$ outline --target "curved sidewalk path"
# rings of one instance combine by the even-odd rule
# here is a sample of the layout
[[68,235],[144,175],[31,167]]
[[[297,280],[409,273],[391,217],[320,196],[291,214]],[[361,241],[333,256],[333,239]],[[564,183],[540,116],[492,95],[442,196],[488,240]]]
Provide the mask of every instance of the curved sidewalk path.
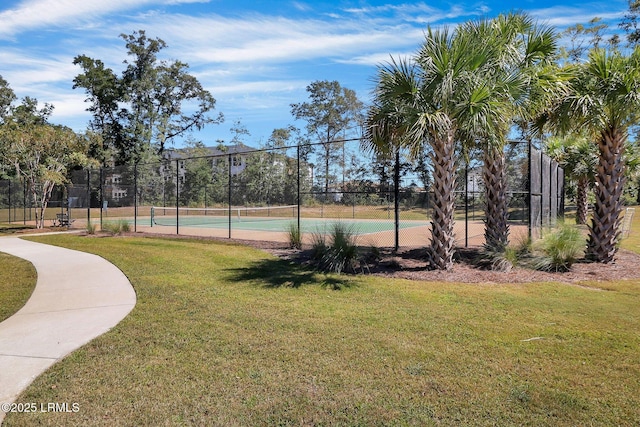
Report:
[[[135,307],[136,295],[127,277],[115,266],[99,256],[24,240],[16,237],[0,237],[0,251],[28,260],[34,265],[37,272],[37,283],[32,295],[23,308],[0,324],[0,403],[10,403],[39,375],[56,362],[94,338],[106,332],[121,321]],[[0,410],[0,424],[5,414]]]

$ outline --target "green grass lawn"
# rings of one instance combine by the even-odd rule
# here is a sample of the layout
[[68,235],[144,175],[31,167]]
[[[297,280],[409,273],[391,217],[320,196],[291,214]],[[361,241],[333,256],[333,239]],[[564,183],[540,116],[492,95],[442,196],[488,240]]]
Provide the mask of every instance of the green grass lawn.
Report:
[[[25,260],[0,252],[0,322],[11,316],[24,305],[31,295],[36,284],[37,276],[35,269],[31,263]],[[19,224],[14,224],[0,223],[0,236],[12,234],[32,227]]]
[[[42,236],[32,239],[99,254],[119,266],[130,279],[139,297],[135,309],[117,327],[67,357],[36,380],[16,401],[79,403],[78,413],[8,414],[5,425],[366,425],[557,425],[640,425],[640,286],[639,282],[588,283],[581,287],[554,283],[535,283],[524,285],[475,285],[395,280],[378,277],[325,275],[309,271],[256,250],[234,245],[204,241],[145,238],[88,238],[66,235]],[[640,223],[634,221],[634,233],[622,245],[638,251]]]
[[11,316],[23,306],[31,295],[36,284],[37,276],[35,269],[31,263],[25,260],[0,252],[0,322]]

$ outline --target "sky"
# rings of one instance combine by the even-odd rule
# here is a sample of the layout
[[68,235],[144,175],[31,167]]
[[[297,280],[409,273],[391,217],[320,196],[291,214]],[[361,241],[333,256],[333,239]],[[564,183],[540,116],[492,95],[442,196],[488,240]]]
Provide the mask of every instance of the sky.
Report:
[[313,81],[336,80],[344,87],[355,90],[362,102],[369,102],[377,67],[393,58],[410,56],[419,48],[428,25],[434,28],[482,17],[490,17],[516,9],[528,12],[532,17],[561,31],[570,26],[599,17],[615,25],[628,9],[627,0],[579,1],[522,0],[516,3],[490,0],[432,1],[403,2],[371,0],[335,1],[159,0],[3,0],[0,5],[0,73],[20,99],[27,96],[55,105],[50,122],[67,125],[79,132],[85,130],[90,119],[84,90],[72,88],[74,77],[82,71],[72,63],[75,56],[84,55],[101,60],[119,75],[127,57],[125,44],[120,35],[144,29],[148,38],[160,38],[168,45],[159,55],[161,59],[176,60],[189,64],[189,70],[216,99],[215,115],[221,111],[225,117],[224,123],[207,127],[192,136],[208,145],[215,145],[217,140],[229,141],[232,137],[230,129],[237,120],[250,132],[245,142],[255,147],[265,143],[274,129],[293,125],[303,128],[304,122],[296,122],[291,114],[291,104],[308,101],[307,86]]

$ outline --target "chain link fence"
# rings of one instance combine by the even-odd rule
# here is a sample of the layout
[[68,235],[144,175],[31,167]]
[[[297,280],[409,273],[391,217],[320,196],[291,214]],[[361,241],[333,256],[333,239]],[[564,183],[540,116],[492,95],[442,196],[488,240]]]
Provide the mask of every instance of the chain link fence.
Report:
[[[330,231],[334,224],[342,223],[356,236],[359,244],[383,247],[424,247],[430,239],[431,177],[428,151],[419,160],[411,160],[402,152],[388,159],[363,151],[358,139],[321,144],[256,149],[240,144],[234,146],[166,151],[161,162],[90,170],[72,171],[69,184],[57,188],[47,210],[47,218],[54,219],[57,212],[67,212],[74,228],[83,228],[90,222],[127,221],[136,232],[188,235],[287,242],[291,228],[297,226],[306,242]],[[557,164],[528,144],[513,142],[506,147],[510,228],[512,235],[539,235],[539,227],[552,224],[563,209],[563,173]],[[481,245],[484,241],[484,194],[481,157],[476,155],[458,169],[456,200],[456,224],[454,229],[459,246]],[[32,207],[27,188],[18,180],[0,182],[0,221],[29,223],[33,220]]]

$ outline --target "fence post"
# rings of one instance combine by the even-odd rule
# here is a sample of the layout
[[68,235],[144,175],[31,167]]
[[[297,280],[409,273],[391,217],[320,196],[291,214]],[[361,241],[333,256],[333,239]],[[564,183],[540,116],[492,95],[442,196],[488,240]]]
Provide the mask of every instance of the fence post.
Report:
[[87,200],[87,228],[91,227],[90,226],[91,220],[91,169],[87,167],[87,177],[86,175],[87,183],[87,194],[86,192]]
[[302,236],[301,227],[301,188],[300,165],[300,144],[298,144],[296,148],[297,148],[296,152],[297,158],[297,230],[299,235]]
[[395,159],[394,172],[394,250],[397,252],[399,248],[399,192],[400,170],[400,153],[399,148],[396,147]]
[[532,238],[532,225],[533,220],[532,209],[533,204],[532,187],[532,143],[530,138],[528,141],[528,204],[528,238],[530,242]]
[[176,170],[175,174],[176,178],[176,234],[179,235],[179,180],[179,159],[176,159]]
[[469,187],[469,181],[468,177],[469,173],[469,163],[467,160],[465,170],[465,247],[469,246],[468,242],[469,226],[469,191],[468,185]]
[[232,215],[232,209],[231,205],[232,201],[232,175],[231,171],[232,161],[232,156],[230,153],[228,156],[228,238],[231,239],[232,231],[232,225],[231,221]]
[[104,199],[104,168],[101,167],[100,170],[100,207],[99,205],[100,213],[100,223],[101,231],[103,228],[103,221]]
[[[11,179],[9,179],[8,182],[8,223],[11,223],[11,210],[12,206],[11,199]],[[14,216],[15,218],[15,213]]]
[[136,162],[134,165],[134,232],[137,232],[137,227],[138,201],[137,197],[138,193],[137,184],[137,171],[138,173],[137,167],[138,163]]
[[26,220],[27,214],[26,216],[27,208],[27,199],[26,192],[27,194],[26,185],[26,180],[24,180],[23,183],[23,225],[26,225]]
[[564,221],[565,217],[565,183],[566,185],[565,177],[565,173],[564,168],[560,168],[560,165],[559,167],[561,171],[562,169],[561,187],[559,187],[559,192],[558,197],[560,198],[560,202],[558,204],[560,211],[562,220]]

